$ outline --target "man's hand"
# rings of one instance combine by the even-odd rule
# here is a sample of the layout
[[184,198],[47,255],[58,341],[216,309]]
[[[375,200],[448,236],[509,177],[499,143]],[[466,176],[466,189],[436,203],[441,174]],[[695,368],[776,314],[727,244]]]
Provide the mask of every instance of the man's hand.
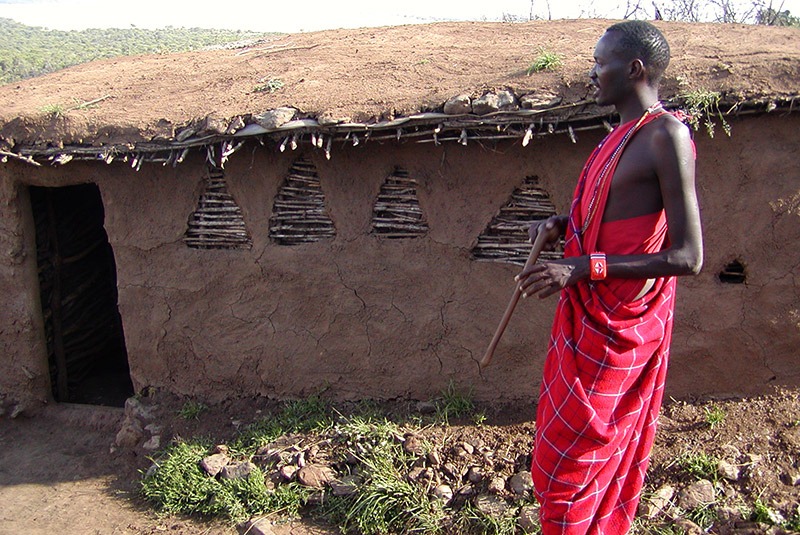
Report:
[[565,216],[550,216],[547,220],[534,222],[530,226],[528,231],[530,242],[532,245],[539,233],[545,233],[546,237],[545,245],[543,250],[549,251],[553,251],[558,244],[559,240],[565,233],[567,220]]
[[542,299],[550,296],[586,277],[589,269],[588,256],[580,256],[543,263],[538,263],[523,271],[515,277],[523,297],[527,297],[536,294]]

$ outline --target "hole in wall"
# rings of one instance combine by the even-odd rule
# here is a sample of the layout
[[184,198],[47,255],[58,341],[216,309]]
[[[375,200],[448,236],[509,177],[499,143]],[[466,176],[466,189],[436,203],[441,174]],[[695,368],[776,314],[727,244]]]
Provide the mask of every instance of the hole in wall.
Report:
[[[546,219],[556,214],[556,208],[549,195],[540,185],[538,177],[529,175],[519,187],[515,188],[506,204],[499,211],[479,237],[476,245],[472,250],[472,255],[476,260],[505,262],[524,266],[531,249],[528,230],[533,221]],[[543,251],[539,258],[543,260],[561,258],[563,254],[560,245],[557,251]]]
[[335,237],[334,225],[327,212],[324,195],[316,168],[312,162],[300,157],[291,167],[273,203],[273,212],[269,222],[269,237],[275,242],[282,245],[293,245],[314,242]]
[[418,202],[416,180],[410,177],[407,171],[398,167],[384,182],[381,186],[380,191],[373,207],[372,232],[376,235],[388,238],[411,238],[423,236],[428,232],[428,226]]
[[99,189],[94,183],[54,188],[30,186],[29,190],[35,226],[40,292],[53,394],[56,401],[115,406],[123,406],[126,399],[133,394],[122,323],[118,308],[116,266],[113,252],[104,227],[104,209]]
[[726,265],[718,275],[719,280],[723,283],[734,284],[742,284],[746,282],[746,270],[744,264],[738,260],[733,260]]

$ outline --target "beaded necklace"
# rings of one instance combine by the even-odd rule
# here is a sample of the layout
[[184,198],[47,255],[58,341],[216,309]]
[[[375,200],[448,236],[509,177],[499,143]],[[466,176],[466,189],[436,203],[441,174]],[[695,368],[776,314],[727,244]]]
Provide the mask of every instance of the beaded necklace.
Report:
[[[647,108],[635,125],[627,131],[614,151],[608,159],[603,167],[597,180],[590,200],[583,226],[578,230],[581,236],[589,226],[596,211],[599,194],[606,179],[608,171],[612,164],[619,158],[622,151],[631,137],[639,128],[646,119],[652,114],[661,109],[661,103],[658,101]],[[588,163],[584,168],[583,174],[580,180],[581,185],[585,182],[589,169],[591,168],[605,141],[604,141],[594,150]]]

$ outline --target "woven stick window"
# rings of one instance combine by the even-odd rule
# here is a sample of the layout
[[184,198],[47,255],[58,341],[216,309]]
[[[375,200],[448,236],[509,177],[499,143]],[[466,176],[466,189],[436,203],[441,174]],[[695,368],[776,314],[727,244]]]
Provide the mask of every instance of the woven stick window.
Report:
[[[514,190],[509,201],[491,221],[483,233],[479,236],[477,244],[472,250],[473,257],[478,260],[503,262],[524,265],[531,248],[528,234],[528,230],[532,222],[546,219],[556,214],[556,210],[546,191],[538,185],[538,177],[528,176],[522,185]],[[543,251],[540,256],[541,260],[560,258],[564,255],[559,251]]]
[[377,235],[388,238],[412,238],[421,236],[427,233],[428,227],[418,202],[417,193],[417,182],[408,176],[408,172],[398,167],[386,180],[381,187],[380,191],[373,208],[372,232]]
[[244,222],[241,209],[233,198],[228,192],[223,170],[218,168],[211,168],[198,202],[197,209],[190,215],[184,241],[188,247],[202,249],[229,249],[248,248],[252,247],[252,241]]
[[335,227],[325,208],[325,199],[315,166],[310,161],[300,158],[293,164],[276,197],[269,223],[269,237],[281,245],[294,245],[318,241],[335,237]]

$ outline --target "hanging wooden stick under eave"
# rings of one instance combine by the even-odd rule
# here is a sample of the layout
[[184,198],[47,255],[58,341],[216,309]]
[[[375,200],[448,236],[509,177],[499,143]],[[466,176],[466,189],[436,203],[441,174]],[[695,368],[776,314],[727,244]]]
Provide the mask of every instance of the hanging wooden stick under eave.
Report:
[[[496,348],[508,324],[516,306],[521,296],[521,292],[519,284],[515,284],[515,289],[498,327],[486,352],[479,364],[482,370],[491,363]],[[545,232],[538,232],[523,270],[526,270],[536,262],[546,242]]]

